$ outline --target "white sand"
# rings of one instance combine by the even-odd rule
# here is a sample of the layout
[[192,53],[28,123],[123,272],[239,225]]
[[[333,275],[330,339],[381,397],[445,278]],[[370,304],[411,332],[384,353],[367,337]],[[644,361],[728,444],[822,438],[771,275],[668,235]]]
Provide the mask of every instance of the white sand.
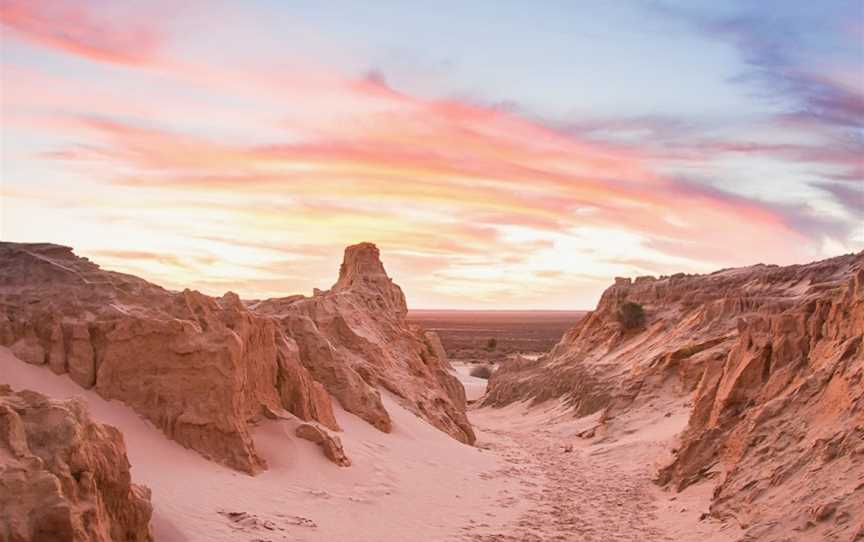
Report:
[[[687,420],[687,409],[674,397],[659,398],[599,429],[593,439],[578,438],[578,433],[597,424],[598,415],[575,420],[558,401],[530,409],[520,403],[501,409],[480,409],[469,412],[478,432],[478,449],[462,445],[384,397],[395,424],[393,434],[382,434],[360,419],[337,408],[336,417],[345,430],[340,436],[354,466],[342,469],[329,462],[313,444],[293,437],[295,423],[283,421],[263,423],[254,433],[256,444],[271,468],[254,478],[222,467],[173,442],[121,403],[109,402],[42,367],[28,366],[0,347],[0,381],[18,389],[32,389],[57,398],[79,396],[85,398],[95,419],[118,427],[124,433],[134,480],[152,488],[154,534],[158,542],[213,540],[322,541],[431,541],[512,542],[644,540],[723,542],[739,538],[739,529],[699,518],[707,510],[711,485],[696,486],[681,494],[664,492],[650,481]],[[456,371],[474,399],[485,391],[486,380],[476,379],[457,367]]]
[[453,369],[453,374],[459,379],[466,391],[466,398],[470,401],[478,399],[484,395],[486,391],[488,380],[476,377],[470,375],[470,370],[477,365],[454,362],[450,362]]
[[[600,413],[577,420],[558,400],[529,408],[519,403],[498,409],[484,408],[472,412],[471,421],[484,437],[479,444],[504,457],[511,465],[499,472],[498,476],[517,476],[529,491],[519,504],[524,506],[524,498],[530,503],[529,509],[503,528],[475,528],[470,531],[475,540],[486,542],[601,541],[731,542],[740,538],[740,528],[700,517],[708,510],[712,488],[710,484],[693,487],[679,494],[662,490],[652,480],[658,467],[664,464],[679,432],[685,427],[689,413],[679,400],[668,397],[617,418],[605,426],[598,426]],[[597,426],[594,438],[579,438],[578,433]],[[502,500],[502,513],[519,501]]]
[[[500,515],[497,502],[502,494],[519,494],[518,480],[499,478],[492,480],[487,474],[499,470],[504,463],[492,453],[458,443],[388,399],[385,403],[394,420],[394,432],[385,435],[356,417],[337,408],[336,416],[344,431],[340,436],[353,465],[344,469],[331,464],[314,444],[293,437],[292,422],[267,422],[255,431],[256,444],[271,468],[253,478],[205,460],[196,453],[166,439],[160,431],[119,402],[102,400],[95,392],[84,390],[64,376],[56,376],[44,367],[31,366],[13,357],[7,349],[0,347],[0,381],[18,389],[32,389],[56,398],[84,397],[95,420],[116,426],[124,433],[134,481],[152,488],[154,534],[159,542],[219,540],[365,541],[458,540],[462,528],[477,522],[499,527],[525,508]],[[218,511],[250,513],[236,523]]]

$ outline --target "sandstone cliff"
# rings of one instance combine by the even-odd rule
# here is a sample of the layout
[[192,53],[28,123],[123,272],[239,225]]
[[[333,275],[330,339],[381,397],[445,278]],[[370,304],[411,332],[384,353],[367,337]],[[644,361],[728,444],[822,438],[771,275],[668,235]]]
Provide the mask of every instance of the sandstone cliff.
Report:
[[436,346],[421,329],[406,322],[407,308],[402,290],[387,276],[376,247],[369,242],[347,247],[337,282],[331,289],[308,298],[298,296],[262,301],[249,306],[255,313],[277,317],[284,332],[297,342],[302,363],[344,408],[385,432],[391,431],[391,420],[381,400],[379,388],[391,393],[407,408],[460,441],[473,444],[475,436],[465,414],[466,403],[464,389],[456,377],[448,372],[448,363],[436,350]]
[[58,540],[88,542],[143,542],[152,540],[149,524],[152,511],[149,489],[131,483],[130,470],[122,435],[115,428],[92,422],[82,401],[53,401],[32,391],[12,392],[9,387],[0,385],[0,540],[12,542],[45,542]]
[[[751,540],[813,539],[850,540],[864,534],[864,311],[864,253],[805,265],[782,267],[761,265],[698,276],[678,275],[662,278],[619,279],[603,295],[596,310],[576,325],[548,355],[535,362],[526,359],[503,367],[492,376],[485,404],[500,405],[523,399],[540,401],[561,396],[580,416],[602,411],[601,420],[610,420],[620,413],[657,398],[693,398],[693,411],[673,462],[660,472],[659,482],[681,488],[708,477],[718,482],[710,512],[717,517],[738,520]],[[645,310],[645,321],[625,327],[619,314],[626,303],[640,304]]]
[[256,452],[249,431],[249,423],[284,408],[300,417],[335,426],[328,396],[300,364],[293,348],[271,319],[258,317],[247,310],[234,293],[216,299],[193,291],[171,292],[133,276],[103,270],[86,259],[75,256],[69,248],[54,245],[2,243],[0,249],[0,342],[23,360],[35,364],[44,364],[57,373],[66,373],[81,386],[94,389],[105,398],[121,400],[162,429],[166,435],[212,459],[253,474],[266,466]]
[[[250,426],[263,418],[278,417],[283,409],[305,421],[316,422],[334,431],[339,429],[332,410],[330,393],[346,408],[386,431],[391,426],[376,386],[388,388],[424,418],[466,443],[474,439],[464,414],[465,404],[461,385],[443,369],[443,363],[427,345],[420,330],[409,327],[404,321],[405,303],[401,291],[385,274],[373,244],[348,248],[339,283],[330,292],[306,299],[302,296],[259,303],[253,312],[233,292],[216,299],[194,291],[172,292],[133,276],[104,270],[86,259],[75,256],[70,248],[47,244],[0,243],[0,342],[27,363],[43,365],[108,398],[120,400],[157,425],[169,437],[213,460],[252,474],[267,467],[251,440]],[[292,306],[283,316],[275,307]]]

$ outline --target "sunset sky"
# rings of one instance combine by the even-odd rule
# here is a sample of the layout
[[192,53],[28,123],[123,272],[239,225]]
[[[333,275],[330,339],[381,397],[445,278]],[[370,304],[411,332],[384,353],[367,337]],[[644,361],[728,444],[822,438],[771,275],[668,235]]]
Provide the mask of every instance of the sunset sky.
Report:
[[219,295],[230,289],[248,298],[311,292],[334,283],[344,245],[369,240],[380,246],[385,265],[414,308],[591,308],[614,276],[699,272],[737,265],[804,262],[864,249],[864,1],[387,2],[137,2],[66,0],[0,0],[2,40],[2,240],[64,243],[107,268],[130,272],[173,289],[188,286]]

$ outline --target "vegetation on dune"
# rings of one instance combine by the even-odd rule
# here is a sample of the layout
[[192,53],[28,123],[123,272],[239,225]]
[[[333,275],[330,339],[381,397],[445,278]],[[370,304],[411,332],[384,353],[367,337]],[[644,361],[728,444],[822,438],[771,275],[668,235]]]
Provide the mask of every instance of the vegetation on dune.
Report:
[[493,371],[493,367],[490,365],[479,365],[472,368],[470,372],[471,376],[484,379],[489,379]]
[[642,305],[638,303],[630,301],[625,301],[618,309],[618,320],[625,329],[634,329],[642,327],[645,323],[646,318],[644,309]]

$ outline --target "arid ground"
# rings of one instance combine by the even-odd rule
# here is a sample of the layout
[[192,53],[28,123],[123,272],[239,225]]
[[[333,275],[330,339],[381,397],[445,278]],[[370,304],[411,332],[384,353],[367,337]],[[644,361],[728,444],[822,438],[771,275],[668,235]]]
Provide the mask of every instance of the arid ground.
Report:
[[[96,420],[119,427],[128,447],[133,477],[153,490],[153,535],[158,542],[232,541],[316,541],[389,542],[416,540],[444,542],[653,541],[727,542],[736,539],[739,529],[702,516],[709,508],[711,484],[703,484],[678,494],[661,490],[652,482],[655,466],[686,422],[686,407],[676,405],[668,418],[659,404],[597,431],[595,439],[575,436],[597,424],[597,416],[575,420],[556,400],[534,410],[519,404],[500,409],[474,407],[468,414],[478,433],[476,448],[459,444],[387,399],[395,415],[393,435],[384,435],[339,408],[336,415],[345,429],[342,441],[355,464],[344,470],[323,459],[313,444],[302,441],[286,444],[293,427],[286,421],[270,421],[256,428],[253,435],[270,463],[270,471],[252,478],[216,464],[162,436],[156,428],[116,401],[106,401],[90,390],[83,390],[68,379],[17,359],[0,346],[0,373],[13,388],[35,390],[58,399],[80,397]],[[456,374],[474,398],[485,391],[486,382],[457,369]]]
[[[486,310],[480,311],[458,310],[409,310],[409,320],[437,333],[450,359],[454,361],[468,363],[498,363],[515,354],[535,355],[547,352],[560,340],[566,330],[583,317],[586,311],[538,311],[506,310],[498,311]],[[489,341],[494,340],[494,347],[490,347]]]
[[0,0],[0,542],[864,542],[864,0],[537,2],[476,2]]
[[[864,443],[861,429],[864,371],[864,253],[788,267],[757,265],[707,274],[615,279],[591,313],[446,313],[409,321],[404,293],[385,272],[377,246],[366,242],[347,247],[337,282],[325,292],[245,302],[232,292],[216,298],[191,290],[171,291],[134,276],[106,270],[65,246],[0,242],[0,427],[0,537],[0,541],[67,540],[146,542],[242,541],[461,542],[629,541],[700,542],[864,541]],[[497,365],[487,378],[476,377],[472,361]]]

